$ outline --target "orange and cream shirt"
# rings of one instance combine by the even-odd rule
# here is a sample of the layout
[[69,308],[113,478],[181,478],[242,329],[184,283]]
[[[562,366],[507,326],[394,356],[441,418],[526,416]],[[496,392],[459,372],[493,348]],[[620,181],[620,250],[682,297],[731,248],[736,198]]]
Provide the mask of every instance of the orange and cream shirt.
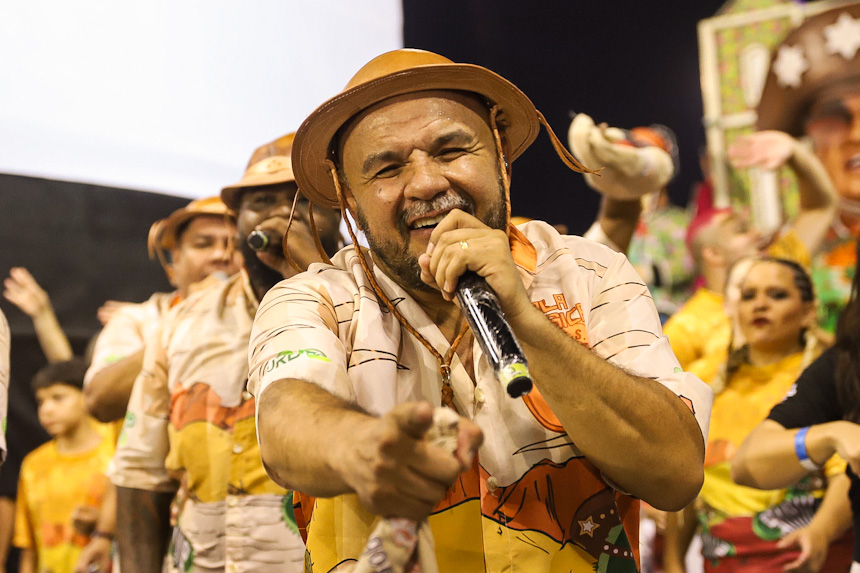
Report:
[[[635,571],[638,546],[638,501],[613,489],[576,447],[576,436],[568,436],[536,390],[524,399],[511,399],[497,381],[477,344],[473,344],[474,383],[455,353],[452,363],[451,381],[456,409],[482,427],[485,438],[472,471],[463,474],[430,518],[440,571],[482,572],[487,571]],[[379,416],[401,402],[422,400],[441,405],[439,365],[433,355],[378,301],[351,247],[336,254],[331,265],[313,264],[307,272],[277,284],[262,300],[251,335],[249,390],[266,401],[265,387],[280,379],[304,379]],[[660,328],[658,315],[645,285],[623,255],[580,237],[562,236],[546,223],[533,221],[511,230],[512,251],[531,301],[558,327],[602,356],[632,372],[655,379],[676,393],[692,408],[705,436],[711,401],[711,390],[694,376],[682,372]],[[360,555],[375,519],[350,495],[312,501],[298,495],[297,519],[307,521],[306,571],[325,572]],[[410,322],[443,356],[450,344],[417,303],[389,277],[376,268],[375,276],[384,292]]]
[[226,281],[214,281],[170,310],[155,333],[146,343],[143,369],[135,382],[110,475],[115,486],[152,491],[173,492],[182,483],[179,493],[178,534],[174,535],[172,558],[176,570],[185,571],[214,569],[301,572],[304,549],[292,512],[292,495],[269,479],[262,465],[256,438],[254,398],[246,391],[248,340],[257,303],[246,273],[240,272]]
[[85,377],[85,386],[99,372],[109,365],[124,359],[144,349],[145,342],[154,332],[168,311],[179,299],[178,293],[155,293],[145,302],[127,304],[117,310],[99,334],[93,349],[93,358]]

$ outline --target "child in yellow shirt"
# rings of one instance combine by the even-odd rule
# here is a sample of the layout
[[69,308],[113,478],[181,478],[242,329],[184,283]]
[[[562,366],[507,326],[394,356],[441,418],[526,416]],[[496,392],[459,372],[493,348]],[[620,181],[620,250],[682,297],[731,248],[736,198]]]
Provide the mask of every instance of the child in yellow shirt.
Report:
[[114,442],[107,426],[98,423],[88,415],[81,389],[87,364],[78,358],[66,362],[52,363],[41,369],[31,382],[37,399],[39,421],[53,439],[27,455],[22,464],[18,488],[14,544],[22,549],[20,573],[72,573],[81,550],[93,536],[108,535],[107,532],[94,531],[97,516],[103,502],[109,482],[105,473],[115,449]]

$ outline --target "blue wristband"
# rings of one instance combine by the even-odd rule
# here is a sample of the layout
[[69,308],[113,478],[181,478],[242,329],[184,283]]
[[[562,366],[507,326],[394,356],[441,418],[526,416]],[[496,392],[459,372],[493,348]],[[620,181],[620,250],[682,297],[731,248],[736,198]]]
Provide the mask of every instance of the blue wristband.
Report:
[[794,446],[795,452],[800,463],[805,469],[811,472],[819,470],[820,466],[810,459],[807,450],[805,440],[810,427],[808,426],[797,431],[794,440]]

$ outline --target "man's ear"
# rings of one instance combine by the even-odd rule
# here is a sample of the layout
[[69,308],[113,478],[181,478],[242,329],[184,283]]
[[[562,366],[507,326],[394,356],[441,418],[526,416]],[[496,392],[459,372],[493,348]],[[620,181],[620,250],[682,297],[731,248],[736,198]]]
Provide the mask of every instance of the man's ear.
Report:
[[716,247],[711,245],[702,246],[702,259],[706,264],[713,265],[723,265],[725,262],[725,258],[720,250]]

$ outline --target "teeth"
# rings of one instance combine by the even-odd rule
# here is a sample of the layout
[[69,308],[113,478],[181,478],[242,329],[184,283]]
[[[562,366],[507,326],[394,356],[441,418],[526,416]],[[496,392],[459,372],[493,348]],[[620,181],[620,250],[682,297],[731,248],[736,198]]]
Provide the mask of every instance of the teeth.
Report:
[[415,229],[419,229],[436,225],[443,220],[445,215],[440,215],[435,217],[424,219],[420,219],[414,222],[411,226]]

